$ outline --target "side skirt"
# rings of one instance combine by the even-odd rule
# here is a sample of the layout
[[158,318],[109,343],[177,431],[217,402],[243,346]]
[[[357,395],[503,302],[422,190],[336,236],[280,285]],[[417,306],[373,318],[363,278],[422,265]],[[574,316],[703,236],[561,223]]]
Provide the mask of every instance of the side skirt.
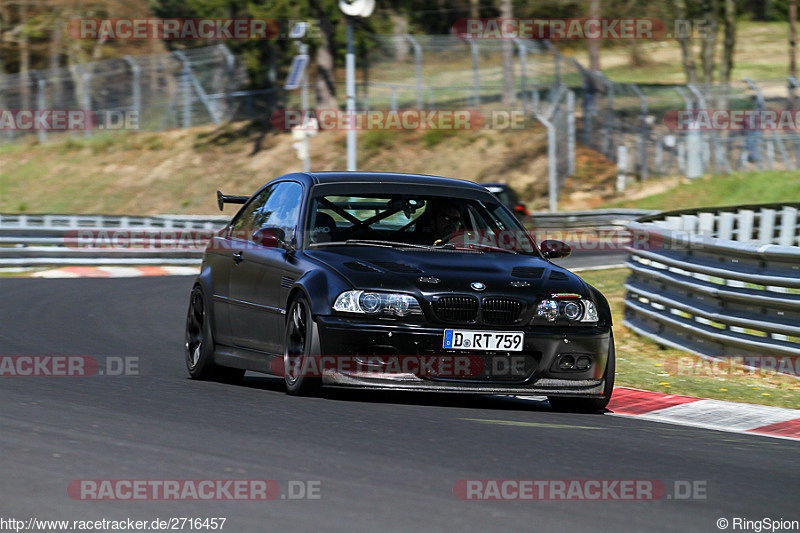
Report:
[[282,359],[284,355],[273,354],[261,351],[237,347],[217,345],[214,355],[214,360],[218,365],[272,374],[271,363],[277,357]]

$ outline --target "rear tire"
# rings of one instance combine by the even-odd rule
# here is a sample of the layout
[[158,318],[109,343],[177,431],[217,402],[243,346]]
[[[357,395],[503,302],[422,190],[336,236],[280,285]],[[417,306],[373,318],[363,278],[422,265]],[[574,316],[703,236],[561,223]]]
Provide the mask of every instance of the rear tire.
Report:
[[613,335],[612,333],[609,340],[609,348],[606,369],[603,376],[605,385],[602,398],[591,398],[559,397],[555,396],[547,398],[553,410],[565,412],[594,413],[604,411],[610,400],[612,395],[615,378],[615,349]]
[[199,285],[192,290],[187,317],[185,339],[185,360],[189,374],[192,379],[217,381],[228,383],[234,383],[240,381],[246,370],[217,365],[214,361],[214,354],[215,344],[213,338],[209,311],[204,293]]
[[304,396],[313,396],[319,394],[322,383],[321,376],[305,375],[309,367],[305,362],[308,357],[315,355],[314,350],[317,328],[312,316],[310,306],[305,296],[298,296],[293,300],[288,309],[285,329],[284,346],[284,376],[287,393],[291,395]]

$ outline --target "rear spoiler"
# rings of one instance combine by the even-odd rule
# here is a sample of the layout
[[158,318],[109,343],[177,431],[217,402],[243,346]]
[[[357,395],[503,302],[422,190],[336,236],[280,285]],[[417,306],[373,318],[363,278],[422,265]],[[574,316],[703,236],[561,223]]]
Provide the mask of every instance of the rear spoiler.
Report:
[[243,204],[247,202],[250,198],[249,196],[225,195],[219,190],[217,190],[217,201],[220,212],[223,210],[224,204]]

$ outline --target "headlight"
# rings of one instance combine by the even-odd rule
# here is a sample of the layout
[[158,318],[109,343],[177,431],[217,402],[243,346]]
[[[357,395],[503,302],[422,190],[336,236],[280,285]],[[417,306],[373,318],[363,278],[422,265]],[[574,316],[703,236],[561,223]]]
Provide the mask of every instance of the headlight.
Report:
[[413,296],[399,293],[387,293],[356,290],[342,292],[336,299],[333,306],[334,311],[374,315],[407,316],[423,314],[418,301]]
[[542,300],[538,305],[535,318],[542,319],[552,322],[559,318],[564,318],[570,321],[585,323],[592,323],[598,321],[598,315],[596,307],[593,302],[586,300],[572,300],[566,301],[546,300]]
[[536,314],[536,317],[545,319],[549,321],[555,321],[558,315],[558,304],[553,300],[544,300],[539,303]]
[[570,320],[575,320],[581,317],[582,312],[582,308],[579,303],[574,301],[570,301],[565,304],[563,308],[563,313],[566,318]]

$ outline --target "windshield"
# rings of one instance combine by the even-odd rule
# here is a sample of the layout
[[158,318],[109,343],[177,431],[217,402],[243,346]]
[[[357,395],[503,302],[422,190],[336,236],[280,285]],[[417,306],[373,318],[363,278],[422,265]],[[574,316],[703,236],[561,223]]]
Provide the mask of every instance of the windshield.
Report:
[[436,249],[458,249],[538,255],[530,237],[511,215],[496,201],[438,196],[378,193],[360,196],[322,195],[313,197],[306,227],[310,233],[310,246],[350,244],[421,247]]

